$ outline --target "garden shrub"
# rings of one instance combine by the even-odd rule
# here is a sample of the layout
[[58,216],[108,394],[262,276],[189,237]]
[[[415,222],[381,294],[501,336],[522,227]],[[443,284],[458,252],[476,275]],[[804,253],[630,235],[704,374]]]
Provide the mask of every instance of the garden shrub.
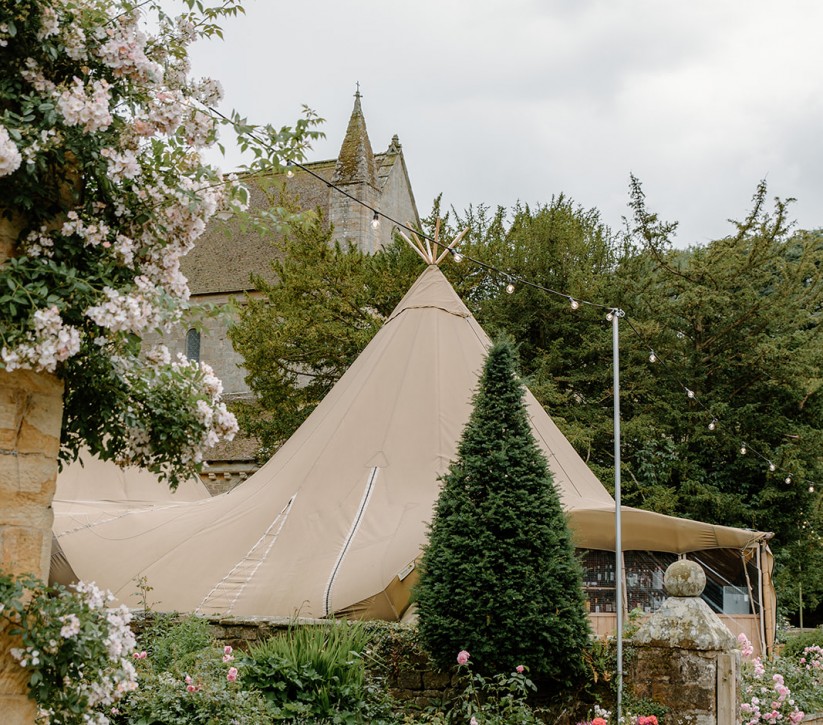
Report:
[[742,722],[748,725],[780,721],[794,723],[802,722],[805,714],[823,709],[823,649],[813,645],[803,650],[798,657],[775,656],[768,658],[752,657],[753,649],[745,634],[740,634],[738,638],[742,654],[741,678],[741,708]]
[[791,635],[787,636],[783,647],[781,651],[781,656],[787,658],[797,658],[801,656],[804,649],[808,647],[817,645],[823,647],[823,627],[814,630]]
[[379,722],[388,714],[387,699],[380,686],[367,675],[363,654],[369,644],[369,633],[361,623],[341,621],[318,626],[290,626],[288,630],[251,647],[249,653],[240,660],[245,684],[260,691],[268,702],[270,719],[274,721],[292,721],[350,723]]
[[453,666],[456,651],[470,650],[478,672],[485,675],[509,671],[518,664],[527,665],[545,692],[562,694],[585,677],[583,654],[589,644],[589,624],[585,613],[581,574],[563,510],[545,459],[531,432],[523,399],[525,386],[515,376],[515,350],[509,342],[498,342],[490,349],[469,421],[460,440],[457,457],[443,479],[443,487],[436,507],[416,593],[421,637],[438,666]]
[[140,636],[140,646],[146,648],[134,654],[138,673],[138,689],[128,695],[109,715],[114,723],[125,725],[216,725],[220,723],[234,723],[238,725],[260,725],[270,721],[264,698],[244,682],[242,667],[238,667],[230,647],[221,647],[217,645],[204,619],[194,616],[160,615]]

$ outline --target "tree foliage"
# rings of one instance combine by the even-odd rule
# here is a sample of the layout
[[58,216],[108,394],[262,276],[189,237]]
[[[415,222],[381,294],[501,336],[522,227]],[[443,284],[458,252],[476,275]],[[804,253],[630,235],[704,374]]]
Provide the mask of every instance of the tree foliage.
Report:
[[582,653],[588,642],[588,623],[584,609],[581,575],[565,517],[546,462],[531,433],[523,400],[524,386],[515,375],[515,354],[513,344],[501,340],[491,347],[473,403],[474,408],[459,443],[457,456],[444,477],[421,564],[420,581],[416,591],[420,632],[428,650],[441,666],[452,665],[459,650],[469,650],[477,667],[485,673],[504,672],[521,663],[560,686],[569,686],[583,671]]
[[268,456],[285,441],[311,412],[376,333],[418,273],[420,268],[411,250],[397,244],[374,256],[366,255],[355,246],[332,243],[333,231],[321,218],[302,228],[293,227],[284,237],[280,250],[282,254],[273,264],[277,281],[272,284],[257,276],[253,281],[257,293],[248,296],[230,333],[235,348],[243,357],[250,389],[255,393],[256,401],[237,403],[238,416],[245,430],[261,442],[263,456]]
[[[444,263],[444,272],[489,334],[508,333],[518,343],[524,380],[605,486],[614,481],[612,335],[605,309],[584,304],[573,311],[570,297],[622,308],[627,313],[620,325],[623,502],[629,505],[710,522],[775,532],[774,547],[789,609],[796,604],[795,582],[802,582],[806,604],[813,607],[823,593],[823,576],[809,558],[820,544],[823,416],[821,313],[823,290],[823,233],[792,229],[789,200],[769,201],[765,184],[758,185],[750,210],[727,237],[685,250],[672,245],[676,224],[663,222],[646,205],[641,184],[633,178],[630,189],[631,216],[621,234],[606,227],[596,209],[586,209],[561,194],[544,205],[492,209],[482,206],[442,214],[438,199],[423,228],[430,231],[441,215],[441,238],[448,239],[467,226],[469,231],[460,247],[467,260]],[[345,311],[340,300],[333,302],[341,316],[314,339],[310,329],[321,312],[299,313],[285,296],[258,324],[272,326],[276,308],[284,321],[299,318],[288,339],[309,338],[331,351],[370,306],[369,294],[356,298],[355,310]],[[385,315],[400,298],[420,265],[396,249],[356,263],[383,265],[381,312]],[[563,294],[552,294],[522,283],[506,293],[507,276],[495,270]],[[309,269],[294,269],[314,280],[327,262],[313,256]],[[371,332],[346,349],[346,360],[352,360]],[[346,368],[342,362],[323,383],[328,388]],[[293,377],[283,399],[301,393]],[[334,294],[351,294],[338,286]],[[282,439],[292,431],[284,425]]]

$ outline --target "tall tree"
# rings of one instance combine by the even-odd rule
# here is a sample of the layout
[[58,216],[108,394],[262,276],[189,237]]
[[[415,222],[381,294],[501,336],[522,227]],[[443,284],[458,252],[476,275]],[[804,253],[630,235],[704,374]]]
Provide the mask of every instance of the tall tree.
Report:
[[[765,183],[758,187],[750,211],[729,236],[699,248],[678,251],[671,246],[672,225],[664,223],[646,209],[642,189],[633,178],[631,202],[634,209],[632,234],[638,245],[614,276],[616,299],[626,310],[638,335],[627,334],[627,366],[637,381],[623,411],[634,425],[626,439],[626,501],[659,510],[662,503],[681,515],[725,524],[774,531],[779,560],[788,563],[820,532],[819,492],[809,492],[809,482],[821,481],[823,465],[819,452],[823,443],[823,325],[823,234],[793,230],[788,218],[788,202],[777,199],[769,210]],[[807,581],[809,591],[820,591],[820,576],[817,583]],[[657,351],[658,365],[647,361],[651,350]]]
[[513,344],[502,340],[491,347],[473,403],[473,411],[462,435],[457,456],[444,477],[421,564],[421,577],[416,593],[420,631],[430,653],[443,667],[452,664],[458,651],[467,649],[480,670],[488,673],[509,671],[518,664],[527,664],[535,674],[552,680],[557,688],[570,685],[583,671],[583,650],[587,646],[589,629],[585,612],[580,569],[560,501],[545,460],[531,433],[523,400],[524,385],[515,375],[516,358]]

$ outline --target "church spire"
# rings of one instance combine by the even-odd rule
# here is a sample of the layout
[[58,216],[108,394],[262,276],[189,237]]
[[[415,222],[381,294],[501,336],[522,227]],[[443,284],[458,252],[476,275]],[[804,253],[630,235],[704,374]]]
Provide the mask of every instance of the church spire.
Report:
[[358,82],[355,97],[354,106],[345,137],[338,156],[333,179],[333,184],[368,183],[373,187],[377,188],[377,180],[375,160],[361,107],[361,96]]

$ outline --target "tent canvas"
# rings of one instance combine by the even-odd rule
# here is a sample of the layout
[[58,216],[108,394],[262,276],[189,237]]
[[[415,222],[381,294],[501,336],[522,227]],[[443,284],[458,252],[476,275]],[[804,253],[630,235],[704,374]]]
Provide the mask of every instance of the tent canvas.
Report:
[[148,471],[134,467],[121,468],[112,462],[104,461],[84,449],[75,461],[62,468],[57,477],[55,494],[52,505],[54,513],[52,552],[49,582],[66,586],[79,580],[59,542],[58,535],[80,526],[88,526],[118,518],[126,513],[144,510],[153,505],[209,499],[209,492],[199,479],[190,479],[181,482],[175,491]]
[[[301,427],[263,467],[238,488],[206,501],[168,506],[59,534],[60,542],[77,573],[111,589],[121,600],[135,605],[133,579],[146,575],[161,608],[215,614],[324,617],[330,614],[398,619],[407,608],[411,573],[421,549],[439,490],[438,478],[453,460],[490,341],[436,265],[430,265],[419,277],[376,336]],[[545,455],[573,527],[579,511],[614,512],[614,500],[528,390],[525,400],[534,436]],[[707,543],[705,524],[682,522],[676,549],[700,548]],[[762,535],[732,529],[735,546],[745,547]],[[641,529],[648,512],[638,512]]]

